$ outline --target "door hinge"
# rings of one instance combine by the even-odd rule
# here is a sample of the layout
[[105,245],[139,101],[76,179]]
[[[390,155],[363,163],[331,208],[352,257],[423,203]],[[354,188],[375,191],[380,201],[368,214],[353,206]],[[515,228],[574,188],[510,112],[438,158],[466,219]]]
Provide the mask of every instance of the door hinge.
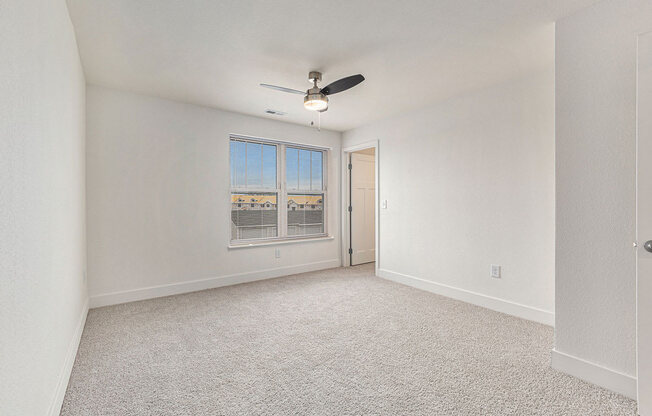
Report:
[[350,255],[354,253],[353,252],[352,248],[349,248],[348,252]]
[[352,212],[352,206],[349,206],[348,209],[349,212]]
[[350,162],[348,165],[348,169],[351,170],[352,170],[352,165]]

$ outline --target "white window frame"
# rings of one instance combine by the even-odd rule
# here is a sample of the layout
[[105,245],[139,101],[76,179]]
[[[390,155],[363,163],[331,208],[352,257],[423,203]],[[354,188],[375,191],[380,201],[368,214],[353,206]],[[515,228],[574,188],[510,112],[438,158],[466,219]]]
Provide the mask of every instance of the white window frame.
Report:
[[[330,148],[279,140],[231,134],[228,141],[229,145],[229,214],[228,218],[229,224],[229,247],[235,248],[256,245],[264,245],[275,243],[311,240],[329,238],[328,227],[328,168],[330,157]],[[277,193],[277,236],[263,238],[234,240],[231,234],[231,221],[232,193]],[[230,144],[233,140],[242,142],[275,145],[277,162],[276,188],[263,188],[231,187],[231,169]],[[322,190],[288,190],[286,179],[286,151],[287,147],[299,149],[322,152]],[[323,195],[323,232],[314,234],[294,236],[288,236],[287,210],[288,194],[313,195]]]

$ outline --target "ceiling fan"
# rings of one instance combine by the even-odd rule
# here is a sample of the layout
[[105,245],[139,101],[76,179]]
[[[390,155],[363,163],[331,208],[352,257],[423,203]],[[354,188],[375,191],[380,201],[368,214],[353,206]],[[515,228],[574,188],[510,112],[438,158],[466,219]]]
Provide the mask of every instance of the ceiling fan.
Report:
[[322,80],[322,73],[315,71],[311,71],[308,76],[309,81],[313,83],[313,87],[304,92],[299,90],[261,83],[260,85],[264,87],[276,90],[295,94],[304,95],[304,107],[309,110],[323,112],[328,109],[328,95],[335,94],[350,89],[366,79],[360,74],[349,76],[333,82],[322,88],[318,87],[317,83]]

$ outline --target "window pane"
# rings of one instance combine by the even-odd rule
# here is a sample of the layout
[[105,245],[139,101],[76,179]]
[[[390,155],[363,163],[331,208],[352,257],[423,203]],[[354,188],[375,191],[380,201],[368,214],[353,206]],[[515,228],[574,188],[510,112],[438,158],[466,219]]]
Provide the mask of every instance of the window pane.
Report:
[[287,147],[286,150],[286,178],[287,188],[291,190],[298,190],[298,149],[291,148]]
[[288,217],[288,236],[298,236],[324,233],[323,208],[323,194],[319,195],[289,194],[287,203]]
[[247,149],[246,157],[247,161],[247,187],[262,187],[262,152],[261,145],[257,143],[246,143]]
[[311,190],[322,190],[323,188],[322,173],[323,169],[322,158],[322,151],[312,151],[311,154],[312,158],[311,162],[312,166],[311,185]]
[[246,152],[245,154],[246,143],[238,141],[230,141],[230,157],[231,179],[231,186],[238,187],[243,187],[247,184],[245,182],[246,160]]
[[269,188],[276,189],[277,185],[277,181],[276,177],[277,173],[277,166],[276,145],[262,145],[263,159],[263,181],[262,186],[265,188]]
[[233,141],[230,141],[230,186],[235,188],[236,184],[236,147],[237,143]]
[[311,160],[310,151],[301,149],[299,152],[299,190],[310,190],[310,181],[311,169],[310,164]]
[[232,202],[231,217],[232,221],[231,228],[231,235],[232,240],[239,240],[269,238],[278,236],[277,224],[278,220],[277,193],[233,193],[231,198]]

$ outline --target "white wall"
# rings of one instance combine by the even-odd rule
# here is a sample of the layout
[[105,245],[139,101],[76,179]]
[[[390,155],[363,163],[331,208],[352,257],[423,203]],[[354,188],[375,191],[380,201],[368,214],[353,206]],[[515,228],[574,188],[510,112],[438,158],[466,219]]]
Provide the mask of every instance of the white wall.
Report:
[[557,22],[556,31],[556,259],[556,351],[635,377],[635,307],[636,303],[635,256],[632,243],[635,239],[635,166],[637,33],[652,30],[652,2],[645,0],[604,1]]
[[[88,261],[91,302],[94,306],[218,286],[224,284],[321,268],[340,266],[338,206],[341,134],[316,129],[88,85],[87,94],[88,133],[87,154]],[[229,250],[230,229],[229,156],[229,133],[236,133],[332,147],[328,180],[330,196],[328,206],[329,232],[336,237],[332,240]],[[275,248],[281,248],[281,258],[275,259]]]
[[87,291],[85,281],[84,174],[85,83],[72,27],[64,0],[1,1],[0,6],[0,164],[0,415],[35,415],[58,414],[86,312]]
[[[379,139],[380,200],[388,200],[388,209],[380,209],[380,274],[399,281],[539,321],[552,323],[554,308],[554,73],[552,67],[535,74],[463,96],[407,114],[344,133],[343,147]],[[502,265],[502,279],[490,278],[490,264]]]

